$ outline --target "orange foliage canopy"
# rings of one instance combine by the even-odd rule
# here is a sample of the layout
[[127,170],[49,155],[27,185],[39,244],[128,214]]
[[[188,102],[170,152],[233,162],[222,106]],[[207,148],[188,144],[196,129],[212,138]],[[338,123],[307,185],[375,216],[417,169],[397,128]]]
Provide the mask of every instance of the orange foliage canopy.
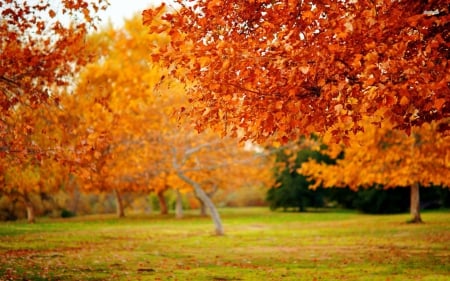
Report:
[[[382,185],[386,188],[408,187],[417,183],[423,186],[439,185],[445,187],[450,186],[450,136],[439,132],[439,124],[432,122],[415,128],[409,137],[399,130],[394,130],[388,124],[384,124],[380,128],[367,123],[365,132],[350,136],[352,145],[344,148],[344,158],[337,160],[336,165],[328,165],[311,161],[303,164],[298,171],[316,181],[316,186],[333,187],[349,187],[356,190],[360,187],[369,187],[377,184]],[[339,151],[336,144],[331,144],[330,152],[334,155]],[[443,120],[447,125],[449,120]]]
[[[68,153],[74,172],[77,176],[82,189],[90,191],[106,191],[110,190],[143,192],[154,191],[158,193],[170,188],[178,189],[184,192],[192,191],[192,187],[179,178],[181,174],[198,183],[207,191],[216,188],[240,188],[250,183],[263,184],[270,180],[270,174],[265,174],[262,170],[269,170],[262,156],[256,155],[254,150],[247,150],[239,146],[235,139],[221,138],[219,134],[206,130],[200,134],[173,114],[173,107],[187,106],[183,85],[167,75],[167,70],[144,59],[149,52],[148,46],[152,43],[160,45],[167,45],[167,35],[163,33],[150,36],[137,16],[125,21],[123,28],[115,29],[111,26],[89,37],[87,42],[91,46],[98,46],[99,59],[85,66],[80,73],[75,92],[61,97],[61,105],[64,109],[60,118],[64,126],[68,141],[66,147],[75,153]],[[163,74],[167,77],[160,79]]]
[[7,0],[0,2],[0,142],[0,154],[4,155],[12,153],[19,154],[34,153],[28,148],[32,145],[26,142],[27,136],[31,135],[35,129],[35,122],[31,118],[24,120],[25,130],[17,129],[14,115],[20,114],[20,110],[27,108],[32,111],[42,104],[58,104],[58,92],[61,86],[66,86],[70,84],[72,75],[80,66],[85,64],[90,58],[85,51],[84,37],[90,29],[94,28],[98,19],[94,18],[95,13],[100,9],[106,8],[103,0],[90,1],[78,0],[32,1],[15,1]]
[[[331,131],[334,139],[347,138],[348,133],[362,130],[362,116],[373,116],[375,121],[388,120],[397,128],[409,132],[412,127],[450,116],[450,69],[448,62],[450,55],[450,19],[448,2],[440,0],[420,1],[363,0],[359,1],[273,1],[265,0],[247,1],[210,0],[206,1],[179,1],[179,10],[167,13],[164,6],[143,11],[143,21],[153,33],[168,31],[171,41],[167,46],[156,46],[152,57],[173,69],[172,74],[182,81],[196,81],[190,89],[190,101],[194,108],[188,111],[195,121],[198,130],[209,126],[237,136],[243,132],[243,139],[265,140],[272,135],[283,142],[308,133]],[[153,20],[163,13],[165,21]]]
[[[29,208],[32,209],[29,194],[57,190],[66,179],[67,169],[59,163],[64,153],[64,125],[59,127],[56,118],[61,109],[59,105],[59,95],[65,87],[71,85],[73,74],[90,59],[85,47],[84,37],[91,28],[95,28],[97,20],[94,16],[97,11],[106,7],[103,0],[88,1],[80,0],[54,0],[50,1],[2,0],[0,4],[0,194],[10,196],[21,197]],[[33,220],[32,211],[29,211],[29,221]]]

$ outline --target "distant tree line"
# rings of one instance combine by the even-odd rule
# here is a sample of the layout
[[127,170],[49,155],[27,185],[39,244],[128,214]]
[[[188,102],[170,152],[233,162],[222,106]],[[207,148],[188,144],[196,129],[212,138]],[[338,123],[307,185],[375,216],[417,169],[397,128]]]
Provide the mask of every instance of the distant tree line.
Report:
[[[268,190],[266,199],[271,209],[274,210],[281,209],[285,211],[297,211],[301,212],[317,208],[335,208],[356,209],[364,213],[377,214],[387,214],[407,212],[410,205],[409,199],[410,193],[409,189],[405,188],[393,188],[385,189],[382,185],[377,185],[367,188],[360,188],[356,191],[346,188],[327,188],[319,187],[315,189],[311,189],[314,183],[297,171],[303,163],[311,159],[328,164],[334,164],[336,159],[333,159],[317,150],[306,148],[293,153],[289,150],[281,150],[277,153],[276,160],[277,164],[274,171],[276,179],[275,185]],[[421,209],[450,208],[450,190],[439,186],[432,186],[434,187],[421,188]]]

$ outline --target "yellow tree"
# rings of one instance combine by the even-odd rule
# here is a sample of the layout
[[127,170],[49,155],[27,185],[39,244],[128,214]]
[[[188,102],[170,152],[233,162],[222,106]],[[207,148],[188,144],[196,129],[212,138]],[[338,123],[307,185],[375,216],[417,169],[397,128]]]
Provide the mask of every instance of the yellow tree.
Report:
[[269,169],[264,155],[258,154],[254,149],[247,149],[239,144],[236,139],[222,137],[215,132],[207,130],[199,134],[188,124],[184,124],[165,138],[165,143],[169,146],[171,167],[175,174],[183,181],[192,188],[198,198],[207,208],[215,226],[215,233],[218,235],[224,235],[224,229],[218,212],[211,198],[212,194],[216,188],[244,188],[250,182],[253,184],[267,184],[270,180],[270,174],[266,173]]
[[[386,188],[411,187],[410,209],[413,222],[421,222],[420,209],[419,186],[440,185],[444,187],[450,187],[450,180],[448,176],[450,171],[450,135],[442,133],[441,126],[448,126],[448,119],[440,122],[434,122],[415,128],[409,136],[404,133],[394,129],[388,124],[382,123],[380,127],[373,125],[365,124],[365,133],[360,133],[350,137],[350,145],[343,148],[345,157],[337,161],[336,165],[328,165],[315,162],[304,163],[299,172],[315,180],[317,185],[322,185],[326,187],[343,187],[348,186],[353,189],[360,187],[367,187],[376,184],[382,185]],[[335,155],[339,150],[335,144],[331,144]]]
[[[163,161],[164,147],[156,145],[163,142],[161,136],[172,109],[170,103],[161,104],[162,89],[167,89],[170,83],[161,80],[159,74],[165,71],[156,65],[149,64],[143,57],[147,54],[150,41],[164,41],[164,36],[150,36],[142,26],[139,18],[135,17],[126,21],[123,28],[115,29],[111,26],[89,38],[91,45],[97,47],[97,60],[86,67],[80,74],[75,93],[66,96],[62,103],[67,114],[60,119],[73,126],[68,130],[72,140],[71,149],[76,152],[72,157],[73,162],[86,190],[95,191],[114,191],[120,209],[120,192],[131,191],[154,190],[162,199],[162,192],[168,188],[165,184],[155,184],[149,186],[150,180],[167,170]],[[182,92],[182,88],[176,84],[170,86],[173,92]],[[160,88],[157,95],[154,91],[156,87]],[[120,217],[124,211],[118,210]]]
[[[134,187],[136,191],[152,190],[159,194],[169,187],[186,190],[180,183],[172,179],[177,176],[191,187],[208,207],[217,227],[216,232],[223,235],[223,229],[216,209],[203,189],[210,186],[219,171],[225,172],[232,167],[239,167],[231,165],[233,161],[255,167],[262,167],[250,162],[257,158],[252,153],[239,148],[236,141],[224,138],[219,135],[209,131],[199,134],[187,123],[174,114],[174,109],[187,106],[185,90],[182,84],[170,78],[167,70],[145,58],[149,51],[150,42],[163,45],[167,45],[167,37],[164,33],[157,35],[149,35],[141,23],[138,17],[126,21],[123,29],[116,30],[110,27],[91,39],[102,47],[99,52],[99,60],[87,66],[80,76],[75,94],[67,96],[67,109],[74,114],[71,118],[77,126],[74,130],[79,138],[75,145],[86,144],[88,153],[84,157],[80,171],[97,184],[93,185],[93,189],[111,190],[112,188],[123,190]],[[236,160],[247,154],[252,154],[251,158],[245,160]],[[97,137],[102,137],[102,141],[98,142]]]
[[[57,116],[59,109],[55,107],[40,106],[36,108],[24,107],[16,109],[8,118],[13,121],[14,127],[9,128],[16,132],[22,132],[24,137],[19,140],[10,141],[8,138],[12,135],[6,135],[4,141],[14,145],[9,147],[9,153],[3,153],[0,168],[3,180],[2,188],[0,188],[0,195],[16,198],[20,200],[25,204],[27,211],[27,217],[29,222],[35,222],[35,211],[33,199],[43,193],[53,193],[57,191],[62,183],[66,180],[68,173],[67,167],[63,165],[64,148],[62,146],[64,142],[64,130],[57,126],[56,116]],[[27,120],[33,120],[33,126],[31,126]]]
[[[125,96],[130,92],[123,92],[123,88],[132,88],[137,91],[137,82],[130,79],[128,85],[124,82],[131,76],[125,72],[121,73],[122,63],[116,54],[109,50],[117,43],[117,36],[126,37],[125,31],[119,34],[109,26],[103,32],[90,35],[87,40],[88,45],[93,53],[93,63],[84,68],[78,78],[77,87],[75,93],[66,93],[61,102],[63,110],[60,115],[59,120],[66,132],[68,141],[66,160],[83,183],[84,187],[89,190],[104,190],[106,185],[118,186],[117,180],[112,180],[112,162],[116,149],[122,154],[120,143],[117,139],[122,135],[128,134],[130,125],[134,122],[139,124],[141,120],[134,119],[124,125],[122,116],[119,111],[113,112],[110,106],[109,96],[114,97],[113,101],[116,107],[123,105],[125,111],[136,104],[128,104],[134,98]],[[135,67],[136,73],[143,73],[140,69]],[[123,93],[123,99],[117,99]],[[110,69],[110,73],[106,73],[106,69]],[[123,49],[131,47],[125,45]],[[124,58],[126,62],[129,58]],[[125,105],[130,105],[126,109]],[[111,59],[115,55],[117,56]]]
[[[0,192],[11,193],[11,188],[23,195],[36,190],[36,181],[41,185],[46,186],[47,178],[42,176],[42,171],[48,169],[45,164],[61,157],[61,133],[50,133],[49,126],[55,124],[53,118],[55,113],[54,108],[58,106],[60,91],[71,83],[74,73],[91,59],[84,40],[87,32],[96,26],[99,19],[95,17],[97,11],[107,7],[105,1],[52,1],[48,3],[44,1],[24,1],[1,1],[0,6],[0,111],[0,154],[2,158],[1,174],[5,184],[0,188]],[[29,220],[34,220],[32,208],[28,208]],[[27,207],[32,205],[26,200],[28,196],[21,196],[28,202]]]

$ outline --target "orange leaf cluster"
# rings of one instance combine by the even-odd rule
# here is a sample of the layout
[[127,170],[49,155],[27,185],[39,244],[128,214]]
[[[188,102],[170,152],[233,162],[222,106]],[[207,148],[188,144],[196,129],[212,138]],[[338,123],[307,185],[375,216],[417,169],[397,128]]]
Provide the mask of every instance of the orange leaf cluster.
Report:
[[438,185],[450,187],[450,181],[449,175],[450,169],[450,136],[440,132],[440,127],[449,123],[449,119],[438,122],[432,122],[415,128],[409,136],[402,132],[394,129],[387,124],[383,124],[379,127],[369,123],[365,124],[365,132],[350,136],[351,145],[344,148],[344,158],[337,160],[336,165],[328,165],[315,162],[304,163],[298,171],[316,181],[317,186],[322,185],[326,187],[344,187],[348,186],[353,189],[373,186],[377,184],[386,188],[407,187],[417,184],[424,186]]
[[[205,1],[177,1],[180,8],[176,11],[166,11],[165,30],[169,30],[170,44],[166,47],[157,49],[152,57],[172,70],[170,74],[182,81],[192,81],[188,97],[194,109],[185,112],[194,119],[198,130],[211,127],[241,138],[262,141],[272,136],[283,142],[313,132],[323,133],[334,129],[333,138],[345,140],[350,132],[360,131],[364,115],[388,120],[399,129],[408,132],[413,127],[450,116],[449,27],[450,17],[448,2],[437,0],[422,2],[380,0],[376,1],[249,1],[209,0]],[[144,11],[144,22],[152,32],[157,32],[160,22],[147,15],[160,14],[164,6],[157,9]]]
[[0,120],[0,151],[17,154],[17,151],[26,151],[31,145],[26,140],[33,127],[32,119],[22,121],[29,127],[28,131],[17,131],[15,124],[10,122],[24,112],[28,112],[27,108],[34,110],[43,104],[58,104],[58,95],[62,88],[69,85],[75,71],[88,62],[89,57],[85,51],[84,39],[89,29],[95,27],[94,13],[103,5],[104,0],[88,1],[65,1],[48,2],[42,1],[8,1],[0,3],[0,110],[2,118]]
[[68,169],[61,163],[65,157],[63,147],[65,143],[64,123],[60,128],[57,116],[61,110],[59,106],[59,96],[66,86],[71,85],[74,73],[89,61],[90,57],[85,49],[85,37],[90,28],[95,28],[97,20],[94,16],[97,11],[105,5],[103,0],[87,1],[82,0],[72,1],[67,0],[55,1],[0,1],[0,8],[0,180],[1,186],[0,193],[18,195],[26,199],[28,192],[44,192],[59,188],[68,174]]
[[265,183],[270,175],[263,175],[260,171],[266,169],[263,157],[255,157],[254,151],[243,150],[234,139],[222,138],[209,130],[199,134],[188,124],[184,123],[175,116],[172,108],[186,106],[184,86],[168,76],[168,71],[157,64],[148,62],[142,58],[150,51],[149,44],[155,44],[160,48],[167,45],[167,32],[150,35],[142,25],[140,19],[136,17],[125,21],[124,29],[106,29],[88,38],[89,45],[98,46],[99,59],[87,65],[80,74],[75,93],[63,97],[61,104],[66,109],[63,115],[70,141],[69,146],[75,151],[69,158],[73,160],[73,171],[78,177],[81,188],[88,191],[151,192],[160,193],[171,187],[185,192],[192,191],[192,186],[181,180],[178,174],[182,174],[201,184],[206,191],[222,188],[239,188],[251,182],[259,186]]

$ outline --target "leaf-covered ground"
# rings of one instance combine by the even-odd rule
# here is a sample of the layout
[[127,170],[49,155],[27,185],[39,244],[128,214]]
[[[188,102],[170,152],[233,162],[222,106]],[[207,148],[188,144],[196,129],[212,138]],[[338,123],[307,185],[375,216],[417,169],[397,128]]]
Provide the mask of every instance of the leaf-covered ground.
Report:
[[222,237],[212,235],[212,224],[209,218],[201,218],[192,214],[179,221],[170,216],[162,217],[157,215],[133,216],[123,219],[117,219],[112,216],[93,216],[68,219],[40,219],[37,224],[31,225],[21,222],[0,222],[0,280],[207,280],[220,281],[243,280],[403,280],[450,281],[450,212],[446,211],[423,213],[424,224],[418,225],[407,224],[408,215],[379,216],[364,215],[348,212],[284,213],[258,209],[231,209],[221,210],[225,226],[226,235]]

